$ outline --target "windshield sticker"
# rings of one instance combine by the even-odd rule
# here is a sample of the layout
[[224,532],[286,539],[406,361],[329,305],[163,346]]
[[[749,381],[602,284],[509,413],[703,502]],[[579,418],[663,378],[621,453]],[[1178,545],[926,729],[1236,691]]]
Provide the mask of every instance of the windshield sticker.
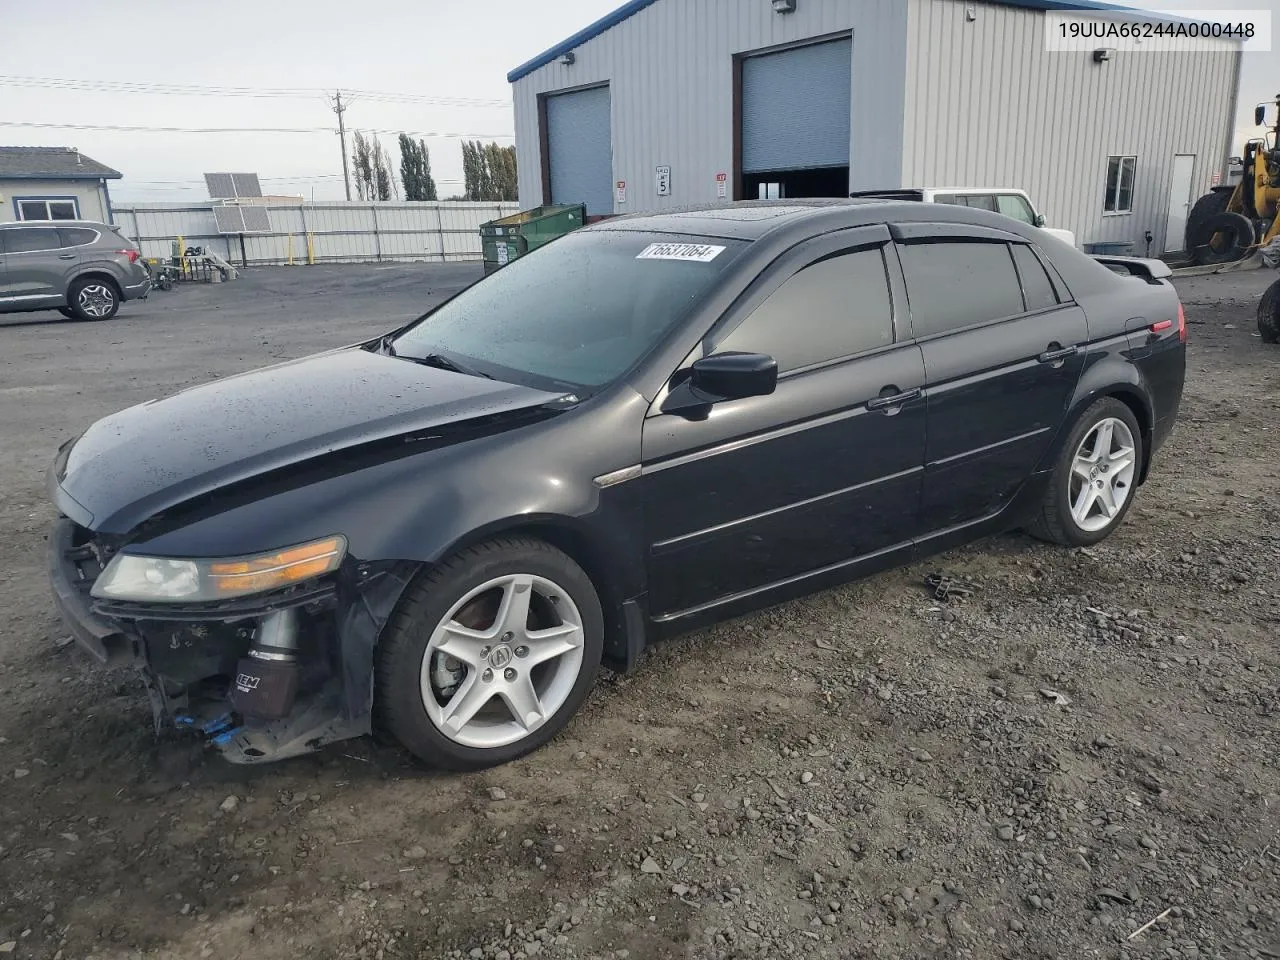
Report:
[[688,243],[667,243],[652,243],[637,255],[636,259],[655,259],[700,262],[710,262],[726,249],[725,246]]

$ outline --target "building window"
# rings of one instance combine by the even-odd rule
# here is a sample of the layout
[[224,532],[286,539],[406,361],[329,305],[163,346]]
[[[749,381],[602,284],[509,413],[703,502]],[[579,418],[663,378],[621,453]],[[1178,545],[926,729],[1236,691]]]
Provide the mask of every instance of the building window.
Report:
[[14,198],[18,219],[22,221],[51,220],[79,220],[78,201],[74,198]]
[[1136,157],[1111,156],[1108,161],[1106,187],[1104,198],[1104,213],[1121,214],[1131,213],[1133,208],[1133,191],[1136,166]]

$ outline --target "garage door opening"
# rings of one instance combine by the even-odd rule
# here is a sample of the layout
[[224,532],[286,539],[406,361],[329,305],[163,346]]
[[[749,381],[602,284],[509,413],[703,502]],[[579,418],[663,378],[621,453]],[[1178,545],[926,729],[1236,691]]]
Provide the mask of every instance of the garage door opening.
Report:
[[743,55],[736,60],[737,76],[735,103],[737,133],[735,196],[739,199],[775,199],[848,196],[849,179],[852,47],[851,36],[842,37],[764,53]]
[[747,174],[743,173],[743,198],[748,199],[785,199],[843,197],[848,194],[849,170],[846,166],[819,169],[771,171]]

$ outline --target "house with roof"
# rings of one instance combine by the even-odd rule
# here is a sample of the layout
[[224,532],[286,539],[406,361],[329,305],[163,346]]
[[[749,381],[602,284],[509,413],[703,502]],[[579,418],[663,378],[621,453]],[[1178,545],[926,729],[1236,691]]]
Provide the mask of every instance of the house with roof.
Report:
[[40,220],[89,220],[112,223],[112,213],[108,181],[123,178],[121,173],[69,147],[0,146],[0,222]]
[[[618,9],[511,71],[521,205],[583,202],[590,217],[762,198],[845,197],[851,192],[904,188],[1019,188],[1028,192],[1052,225],[1073,231],[1081,242],[1130,243],[1138,255],[1181,249],[1189,205],[1222,176],[1233,133],[1242,46],[1232,39],[1126,40],[1122,29],[1170,23],[1168,17],[1090,0],[629,0]],[[967,201],[995,210],[994,193]]]

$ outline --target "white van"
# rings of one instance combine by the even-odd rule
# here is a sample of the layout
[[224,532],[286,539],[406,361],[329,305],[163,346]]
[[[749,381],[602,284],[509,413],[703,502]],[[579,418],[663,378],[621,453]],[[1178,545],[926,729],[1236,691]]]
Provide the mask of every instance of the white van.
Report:
[[1068,230],[1046,227],[1044,216],[1037,212],[1028,195],[1022,190],[1007,188],[906,188],[900,189],[858,191],[851,193],[850,197],[878,197],[964,205],[1002,214],[1039,228],[1074,247],[1076,243],[1074,234]]

